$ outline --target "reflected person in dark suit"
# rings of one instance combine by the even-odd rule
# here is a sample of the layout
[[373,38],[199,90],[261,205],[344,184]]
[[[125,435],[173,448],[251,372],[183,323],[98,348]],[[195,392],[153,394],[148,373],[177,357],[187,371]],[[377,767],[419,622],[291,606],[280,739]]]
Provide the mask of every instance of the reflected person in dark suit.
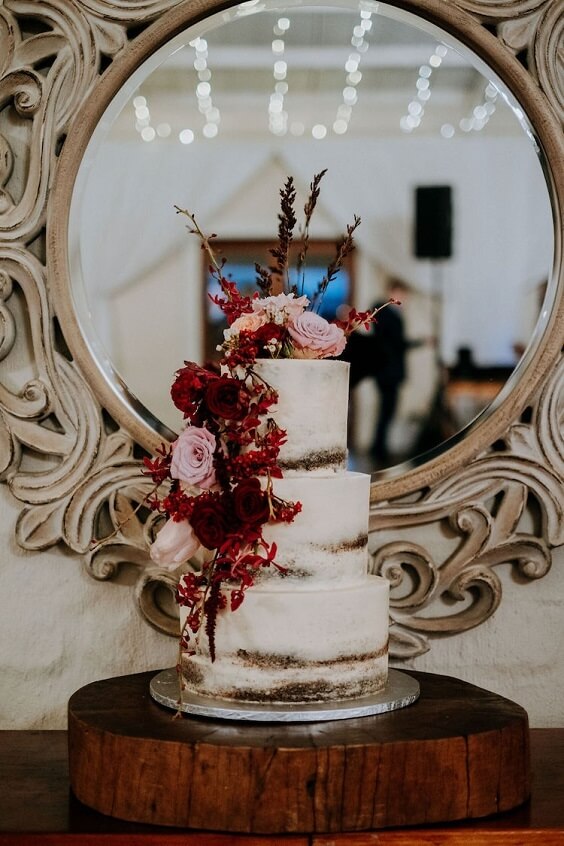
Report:
[[[410,340],[405,337],[404,322],[400,305],[389,305],[380,312],[369,336],[370,346],[369,361],[370,375],[375,381],[378,390],[380,402],[376,429],[373,442],[370,450],[371,454],[378,463],[385,465],[389,459],[389,446],[388,441],[389,431],[397,409],[401,387],[406,377],[406,355],[409,350],[424,345],[425,340]],[[405,304],[409,293],[409,286],[398,278],[391,278],[388,287],[388,299],[393,299]],[[378,302],[373,308],[382,306],[385,302]]]

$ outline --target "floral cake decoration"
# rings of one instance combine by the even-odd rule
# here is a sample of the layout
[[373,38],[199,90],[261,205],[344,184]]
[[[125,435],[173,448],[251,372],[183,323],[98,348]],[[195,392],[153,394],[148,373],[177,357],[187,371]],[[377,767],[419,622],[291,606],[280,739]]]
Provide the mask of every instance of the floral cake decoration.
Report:
[[[251,296],[241,294],[233,280],[224,275],[225,259],[218,260],[211,243],[215,235],[205,236],[192,213],[176,206],[177,213],[189,218],[188,231],[198,237],[209,261],[209,273],[219,284],[221,294],[209,295],[227,319],[219,370],[187,361],[177,372],[171,390],[171,399],[184,416],[186,426],[173,444],[162,447],[155,459],[145,458],[146,472],[156,484],[149,504],[167,519],[150,548],[151,559],[161,567],[175,569],[203,550],[203,566],[182,576],[175,595],[178,605],[187,607],[187,617],[180,641],[181,651],[194,654],[202,630],[207,634],[212,661],[215,656],[215,630],[217,614],[229,605],[223,585],[230,585],[230,609],[235,612],[262,567],[275,567],[283,576],[286,570],[276,563],[276,544],[264,541],[263,526],[271,521],[292,523],[302,504],[283,500],[276,495],[275,480],[283,476],[277,460],[286,435],[271,416],[278,395],[252,367],[258,358],[322,359],[341,355],[348,337],[355,329],[375,322],[379,309],[362,312],[350,309],[346,320],[328,321],[318,313],[325,291],[354,247],[353,235],[361,220],[355,214],[311,300],[302,293],[312,220],[325,170],[314,176],[304,208],[304,221],[294,240],[296,193],[293,178],[289,176],[280,192],[281,203],[277,245],[270,250],[273,261],[269,268],[255,264],[257,291]],[[290,284],[290,264],[292,253],[296,253],[294,284]]]

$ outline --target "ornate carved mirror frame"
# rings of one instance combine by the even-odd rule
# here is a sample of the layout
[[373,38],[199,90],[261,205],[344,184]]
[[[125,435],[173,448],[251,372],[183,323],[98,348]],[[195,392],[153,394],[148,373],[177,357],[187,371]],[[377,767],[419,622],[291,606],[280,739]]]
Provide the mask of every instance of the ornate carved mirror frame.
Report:
[[[141,450],[154,450],[162,438],[126,400],[127,387],[102,378],[75,320],[68,285],[67,223],[74,180],[91,133],[113,95],[149,55],[190,24],[227,5],[210,0],[6,0],[0,8],[0,394],[0,472],[22,507],[15,531],[20,547],[37,551],[61,542],[80,555],[94,579],[113,579],[124,562],[138,568],[136,595],[147,622],[170,634],[177,633],[171,598],[176,579],[151,565],[146,552],[155,517],[141,505],[149,487],[141,472]],[[554,214],[555,260],[550,299],[534,343],[491,412],[446,451],[396,477],[377,481],[372,485],[371,540],[374,567],[392,580],[392,655],[408,658],[428,650],[433,635],[456,634],[487,620],[501,602],[502,585],[494,567],[511,562],[525,578],[540,578],[550,569],[551,549],[564,543],[563,485],[564,481],[564,279],[561,244],[564,197],[564,85],[561,46],[564,29],[564,11],[557,0],[390,0],[391,4],[421,16],[462,41],[497,74],[522,105],[544,154]]]

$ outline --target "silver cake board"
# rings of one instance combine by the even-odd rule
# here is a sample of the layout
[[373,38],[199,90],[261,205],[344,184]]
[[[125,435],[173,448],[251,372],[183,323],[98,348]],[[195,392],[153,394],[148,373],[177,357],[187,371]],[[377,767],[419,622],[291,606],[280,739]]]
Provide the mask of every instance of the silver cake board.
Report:
[[281,704],[228,701],[200,695],[184,690],[179,702],[179,682],[176,668],[169,668],[158,673],[150,682],[150,694],[155,701],[166,707],[189,714],[217,719],[256,722],[312,722],[349,719],[385,713],[406,707],[418,699],[420,691],[419,683],[408,674],[395,670],[389,670],[387,686],[377,693],[349,700],[317,703]]

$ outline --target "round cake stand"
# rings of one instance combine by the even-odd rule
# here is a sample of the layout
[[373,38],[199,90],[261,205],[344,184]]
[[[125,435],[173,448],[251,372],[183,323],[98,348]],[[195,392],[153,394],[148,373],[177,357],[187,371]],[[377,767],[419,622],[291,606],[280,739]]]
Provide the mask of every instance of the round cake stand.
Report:
[[69,703],[69,763],[71,787],[78,799],[97,811],[126,820],[206,830],[268,834],[354,831],[450,821],[483,816],[511,809],[528,799],[530,789],[527,713],[516,703],[454,678],[409,671],[420,687],[420,696],[411,706],[374,715],[319,722],[245,722],[188,715],[178,717],[154,701],[149,691],[151,672],[92,683],[74,694]]
[[420,689],[417,680],[405,673],[390,669],[386,686],[383,691],[356,699],[331,703],[286,704],[282,705],[228,702],[183,691],[179,702],[179,683],[176,668],[170,668],[159,673],[150,681],[150,693],[155,701],[166,707],[189,714],[217,719],[257,722],[315,722],[348,719],[379,714],[405,707],[416,701],[419,696]]

